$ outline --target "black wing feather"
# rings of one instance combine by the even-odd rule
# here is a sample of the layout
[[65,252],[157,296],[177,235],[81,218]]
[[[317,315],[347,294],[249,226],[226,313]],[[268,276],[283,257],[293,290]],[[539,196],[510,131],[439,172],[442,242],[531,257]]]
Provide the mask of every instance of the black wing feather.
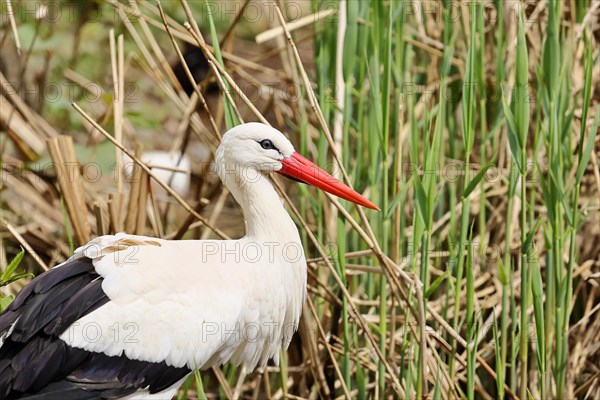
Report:
[[170,366],[163,362],[150,362],[128,359],[125,355],[111,356],[68,346],[59,337],[72,323],[107,303],[109,299],[102,290],[103,279],[97,274],[90,259],[80,258],[40,275],[26,285],[0,317],[0,399],[59,399],[72,400],[95,399],[119,399],[146,387],[152,394],[168,388],[191,372],[187,367],[178,368]]
[[88,274],[96,274],[91,260],[86,258],[80,258],[69,262],[68,264],[61,267],[52,269],[40,275],[33,280],[21,290],[9,307],[11,309],[19,308],[31,295],[33,293],[44,293],[58,284],[74,276]]
[[65,303],[62,312],[47,325],[44,327],[44,332],[51,335],[59,335],[63,332],[73,323],[85,315],[90,313],[108,302],[108,298],[102,289],[102,279],[97,278],[81,289]]
[[90,273],[86,275],[70,278],[64,281],[63,285],[58,285],[43,293],[28,300],[27,304],[15,325],[14,330],[11,336],[14,341],[25,342],[32,338],[36,333],[47,325],[60,314],[67,300],[74,296],[82,287],[94,280]]

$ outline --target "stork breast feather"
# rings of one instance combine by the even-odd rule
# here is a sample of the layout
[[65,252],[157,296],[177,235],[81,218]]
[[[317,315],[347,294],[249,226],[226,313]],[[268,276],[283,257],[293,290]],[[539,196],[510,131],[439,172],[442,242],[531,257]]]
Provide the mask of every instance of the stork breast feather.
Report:
[[[194,249],[191,242],[160,241],[160,246],[150,245],[139,245],[135,254],[127,253],[127,249],[96,257],[94,264],[97,272],[104,278],[102,288],[111,302],[78,320],[61,338],[72,346],[110,355],[124,354],[135,359],[154,362],[164,361],[173,366],[201,366],[220,348],[241,318],[242,311],[245,307],[246,292],[243,286],[243,280],[230,276],[216,265],[206,265],[189,256]],[[106,248],[113,246],[112,242],[104,240],[101,244]],[[92,332],[95,336],[89,341]]]
[[[282,328],[289,336],[289,327],[282,326],[287,320],[288,290],[280,285],[274,291],[272,283],[281,281],[284,271],[279,264],[268,275],[256,269],[257,264],[242,265],[234,263],[223,263],[218,255],[206,259],[195,241],[159,241],[159,245],[148,244],[145,237],[116,235],[112,240],[98,239],[100,249],[111,249],[117,240],[129,246],[111,253],[100,253],[94,260],[95,269],[104,279],[101,287],[111,300],[109,304],[82,318],[61,338],[76,347],[112,355],[123,353],[136,359],[155,362],[164,361],[173,366],[201,366],[217,354],[220,361],[225,361],[231,353],[223,352],[223,346],[245,347],[245,336],[233,334],[244,323],[260,324],[262,340],[268,341],[269,353],[275,356],[281,343]],[[256,350],[249,348],[240,352],[240,362],[247,355],[255,359]],[[90,329],[103,333],[92,341],[86,339]],[[297,321],[296,314],[291,319]]]
[[[191,309],[185,305],[189,301],[167,301],[153,304],[141,298],[127,304],[111,302],[82,318],[60,337],[72,346],[92,351],[113,355],[123,354],[135,359],[153,362],[165,361],[169,365],[180,367],[187,365],[193,369],[195,363],[200,366],[220,347],[227,337],[227,333],[233,331],[243,304],[242,300],[230,298],[219,303],[217,299],[198,298],[196,309]],[[90,339],[91,332],[95,337]],[[186,295],[181,293],[181,299]]]

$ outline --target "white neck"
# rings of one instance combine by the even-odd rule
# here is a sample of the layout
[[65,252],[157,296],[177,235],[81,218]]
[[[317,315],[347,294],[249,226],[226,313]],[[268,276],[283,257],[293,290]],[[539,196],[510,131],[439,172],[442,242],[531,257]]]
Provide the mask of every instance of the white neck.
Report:
[[246,223],[246,237],[254,239],[274,240],[278,241],[287,240],[299,241],[298,229],[285,209],[279,196],[275,190],[269,177],[253,168],[235,168],[229,169],[224,165],[226,173],[220,174],[222,180],[242,208]]

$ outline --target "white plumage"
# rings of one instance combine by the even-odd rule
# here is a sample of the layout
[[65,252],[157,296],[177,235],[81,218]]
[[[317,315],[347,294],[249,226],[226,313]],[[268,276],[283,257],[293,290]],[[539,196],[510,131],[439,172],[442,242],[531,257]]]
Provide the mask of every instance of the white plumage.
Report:
[[[61,339],[72,346],[109,355],[119,355],[123,352],[127,357],[152,362],[166,361],[170,365],[178,367],[197,365],[204,368],[230,361],[241,363],[249,370],[265,365],[269,358],[276,358],[282,345],[287,347],[297,324],[304,299],[306,280],[306,267],[303,253],[295,262],[287,262],[279,251],[282,237],[247,237],[234,241],[170,241],[132,235],[118,234],[99,238],[76,252],[93,259],[96,271],[104,280],[102,288],[111,301],[105,305],[80,319],[61,335]],[[289,242],[288,248],[300,242]],[[114,252],[116,246],[123,248]]]
[[[139,159],[151,167],[153,173],[157,178],[166,183],[180,196],[184,197],[189,193],[191,178],[191,160],[187,155],[176,152],[171,153],[166,151],[144,151]],[[131,178],[133,175],[135,163],[127,154],[123,153],[122,156],[124,171],[127,177]],[[152,181],[152,188],[159,197],[167,196],[165,190]]]
[[[298,231],[273,187],[269,173],[274,172],[314,185],[341,197],[372,208],[376,206],[299,155],[282,133],[263,124],[249,123],[233,128],[224,135],[216,156],[216,171],[242,208],[245,216],[247,235],[238,240],[173,241],[125,234],[98,237],[76,251],[71,259],[30,283],[0,318],[0,335],[5,341],[0,347],[0,375],[4,359],[9,361],[5,380],[0,379],[0,395],[43,394],[71,390],[82,390],[93,398],[109,387],[125,398],[153,394],[159,398],[170,398],[194,367],[205,368],[229,362],[241,364],[249,371],[266,365],[270,358],[277,362],[280,349],[287,348],[297,327],[306,294],[306,262]],[[16,360],[15,352],[41,365],[47,365],[43,357],[80,357],[79,365],[61,364],[52,371],[59,381],[54,383],[39,374],[23,380],[25,374],[34,373]],[[53,320],[49,316],[52,310],[36,318],[30,317],[38,303],[58,304]],[[50,355],[41,355],[38,348],[31,343],[36,340],[47,341]],[[102,365],[109,373],[99,374],[94,363]]]

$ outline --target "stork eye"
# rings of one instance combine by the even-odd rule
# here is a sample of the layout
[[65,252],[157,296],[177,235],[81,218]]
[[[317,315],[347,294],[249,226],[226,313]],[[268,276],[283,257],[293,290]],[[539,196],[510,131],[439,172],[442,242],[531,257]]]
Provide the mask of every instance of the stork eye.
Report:
[[259,142],[262,148],[267,150],[272,149],[276,149],[274,145],[271,140],[267,139],[265,139]]

